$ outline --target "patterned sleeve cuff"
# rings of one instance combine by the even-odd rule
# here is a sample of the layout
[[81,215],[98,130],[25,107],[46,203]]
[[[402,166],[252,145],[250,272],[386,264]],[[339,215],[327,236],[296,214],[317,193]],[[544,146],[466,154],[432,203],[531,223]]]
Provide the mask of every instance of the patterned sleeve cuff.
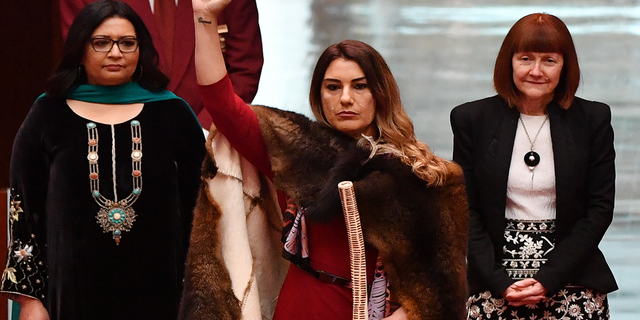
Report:
[[46,269],[41,254],[40,250],[33,237],[25,243],[19,240],[14,241],[9,249],[9,253],[7,259],[7,264],[2,275],[2,291],[7,292],[12,292],[33,297],[37,299],[44,300],[44,292],[46,281]]
[[46,273],[46,268],[42,258],[41,250],[35,241],[35,236],[33,236],[25,242],[18,240],[13,241],[8,253],[7,262],[2,278],[2,291],[30,296],[42,300],[45,298]]
[[24,212],[21,207],[21,201],[18,200],[19,196],[12,194],[9,216],[10,230],[10,247],[8,248],[7,259],[1,282],[1,291],[5,293],[11,293],[29,296],[40,300],[44,300],[47,275],[44,261],[44,255],[36,240],[35,234],[23,233],[23,236],[16,237],[14,233],[18,226],[17,223],[24,223]]

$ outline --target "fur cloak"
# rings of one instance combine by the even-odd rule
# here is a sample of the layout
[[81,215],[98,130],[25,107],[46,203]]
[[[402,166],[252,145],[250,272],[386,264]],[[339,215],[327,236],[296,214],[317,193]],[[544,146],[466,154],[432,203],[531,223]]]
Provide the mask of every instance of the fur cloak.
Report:
[[[430,187],[396,157],[379,155],[369,159],[370,152],[357,146],[354,139],[312,121],[300,114],[261,106],[251,106],[258,117],[263,138],[269,154],[274,175],[273,183],[305,208],[307,220],[322,222],[342,212],[337,183],[349,180],[353,183],[365,241],[377,248],[382,258],[394,295],[407,312],[409,319],[438,320],[464,319],[467,294],[466,269],[466,254],[468,211],[462,170],[452,162],[447,163],[448,171],[443,185]],[[241,319],[261,319],[246,314],[247,291],[255,281],[241,281],[243,285],[235,288],[231,274],[236,267],[230,266],[223,256],[225,251],[230,251],[220,242],[220,233],[225,227],[220,217],[227,214],[218,203],[224,199],[211,195],[211,180],[215,178],[217,170],[210,137],[208,144],[209,154],[203,165],[203,182],[199,201],[196,209],[185,278],[185,288],[181,310],[181,319]],[[261,295],[262,319],[270,319],[273,306],[265,307],[275,297]],[[263,190],[256,204],[269,207],[273,193]],[[271,263],[280,267],[266,268],[267,272],[283,275],[282,258],[274,258]],[[249,250],[274,251],[270,243],[263,247],[248,245]],[[265,271],[250,267],[252,278]],[[268,183],[260,177],[261,184],[269,190]],[[268,259],[258,264],[264,266],[269,264]],[[256,253],[251,251],[256,266]],[[275,257],[273,252],[262,257]],[[271,281],[282,283],[280,277]],[[258,289],[267,287],[258,283]],[[283,250],[280,243],[278,253]]]

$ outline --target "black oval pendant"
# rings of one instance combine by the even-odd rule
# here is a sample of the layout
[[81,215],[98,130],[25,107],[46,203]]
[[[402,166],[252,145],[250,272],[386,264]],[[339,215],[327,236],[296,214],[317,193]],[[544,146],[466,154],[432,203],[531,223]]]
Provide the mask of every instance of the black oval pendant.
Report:
[[524,159],[525,164],[530,167],[533,167],[539,164],[540,160],[540,158],[539,154],[534,151],[530,151],[525,154]]

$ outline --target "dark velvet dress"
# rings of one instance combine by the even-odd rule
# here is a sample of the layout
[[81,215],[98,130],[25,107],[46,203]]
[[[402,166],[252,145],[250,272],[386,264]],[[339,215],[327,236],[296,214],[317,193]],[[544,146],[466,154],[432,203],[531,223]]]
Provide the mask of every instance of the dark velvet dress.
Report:
[[[15,138],[11,162],[11,208],[10,213],[11,241],[2,283],[2,291],[34,297],[43,302],[53,320],[96,319],[176,319],[177,315],[192,216],[200,182],[200,168],[205,153],[203,133],[197,120],[188,106],[180,100],[168,100],[146,103],[140,114],[133,119],[140,122],[143,155],[141,165],[143,183],[139,197],[132,207],[137,216],[129,232],[122,232],[121,242],[117,245],[110,231],[105,233],[95,217],[101,208],[92,197],[89,173],[87,123],[92,122],[75,114],[63,100],[54,101],[45,97],[35,103]],[[131,120],[114,125],[117,193],[119,199],[123,199],[133,192]],[[98,159],[100,192],[108,199],[114,200],[112,165],[112,126],[96,123],[99,138]]]

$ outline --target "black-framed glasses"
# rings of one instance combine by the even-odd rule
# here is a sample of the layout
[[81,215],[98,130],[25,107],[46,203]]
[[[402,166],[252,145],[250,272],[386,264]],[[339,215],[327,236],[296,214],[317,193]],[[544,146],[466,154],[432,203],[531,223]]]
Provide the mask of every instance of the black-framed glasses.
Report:
[[121,38],[117,40],[113,40],[107,37],[95,37],[91,39],[91,44],[93,48],[96,52],[108,52],[112,50],[114,44],[118,44],[117,45],[119,49],[122,53],[128,53],[135,52],[138,47],[138,39],[134,37],[127,37]]

